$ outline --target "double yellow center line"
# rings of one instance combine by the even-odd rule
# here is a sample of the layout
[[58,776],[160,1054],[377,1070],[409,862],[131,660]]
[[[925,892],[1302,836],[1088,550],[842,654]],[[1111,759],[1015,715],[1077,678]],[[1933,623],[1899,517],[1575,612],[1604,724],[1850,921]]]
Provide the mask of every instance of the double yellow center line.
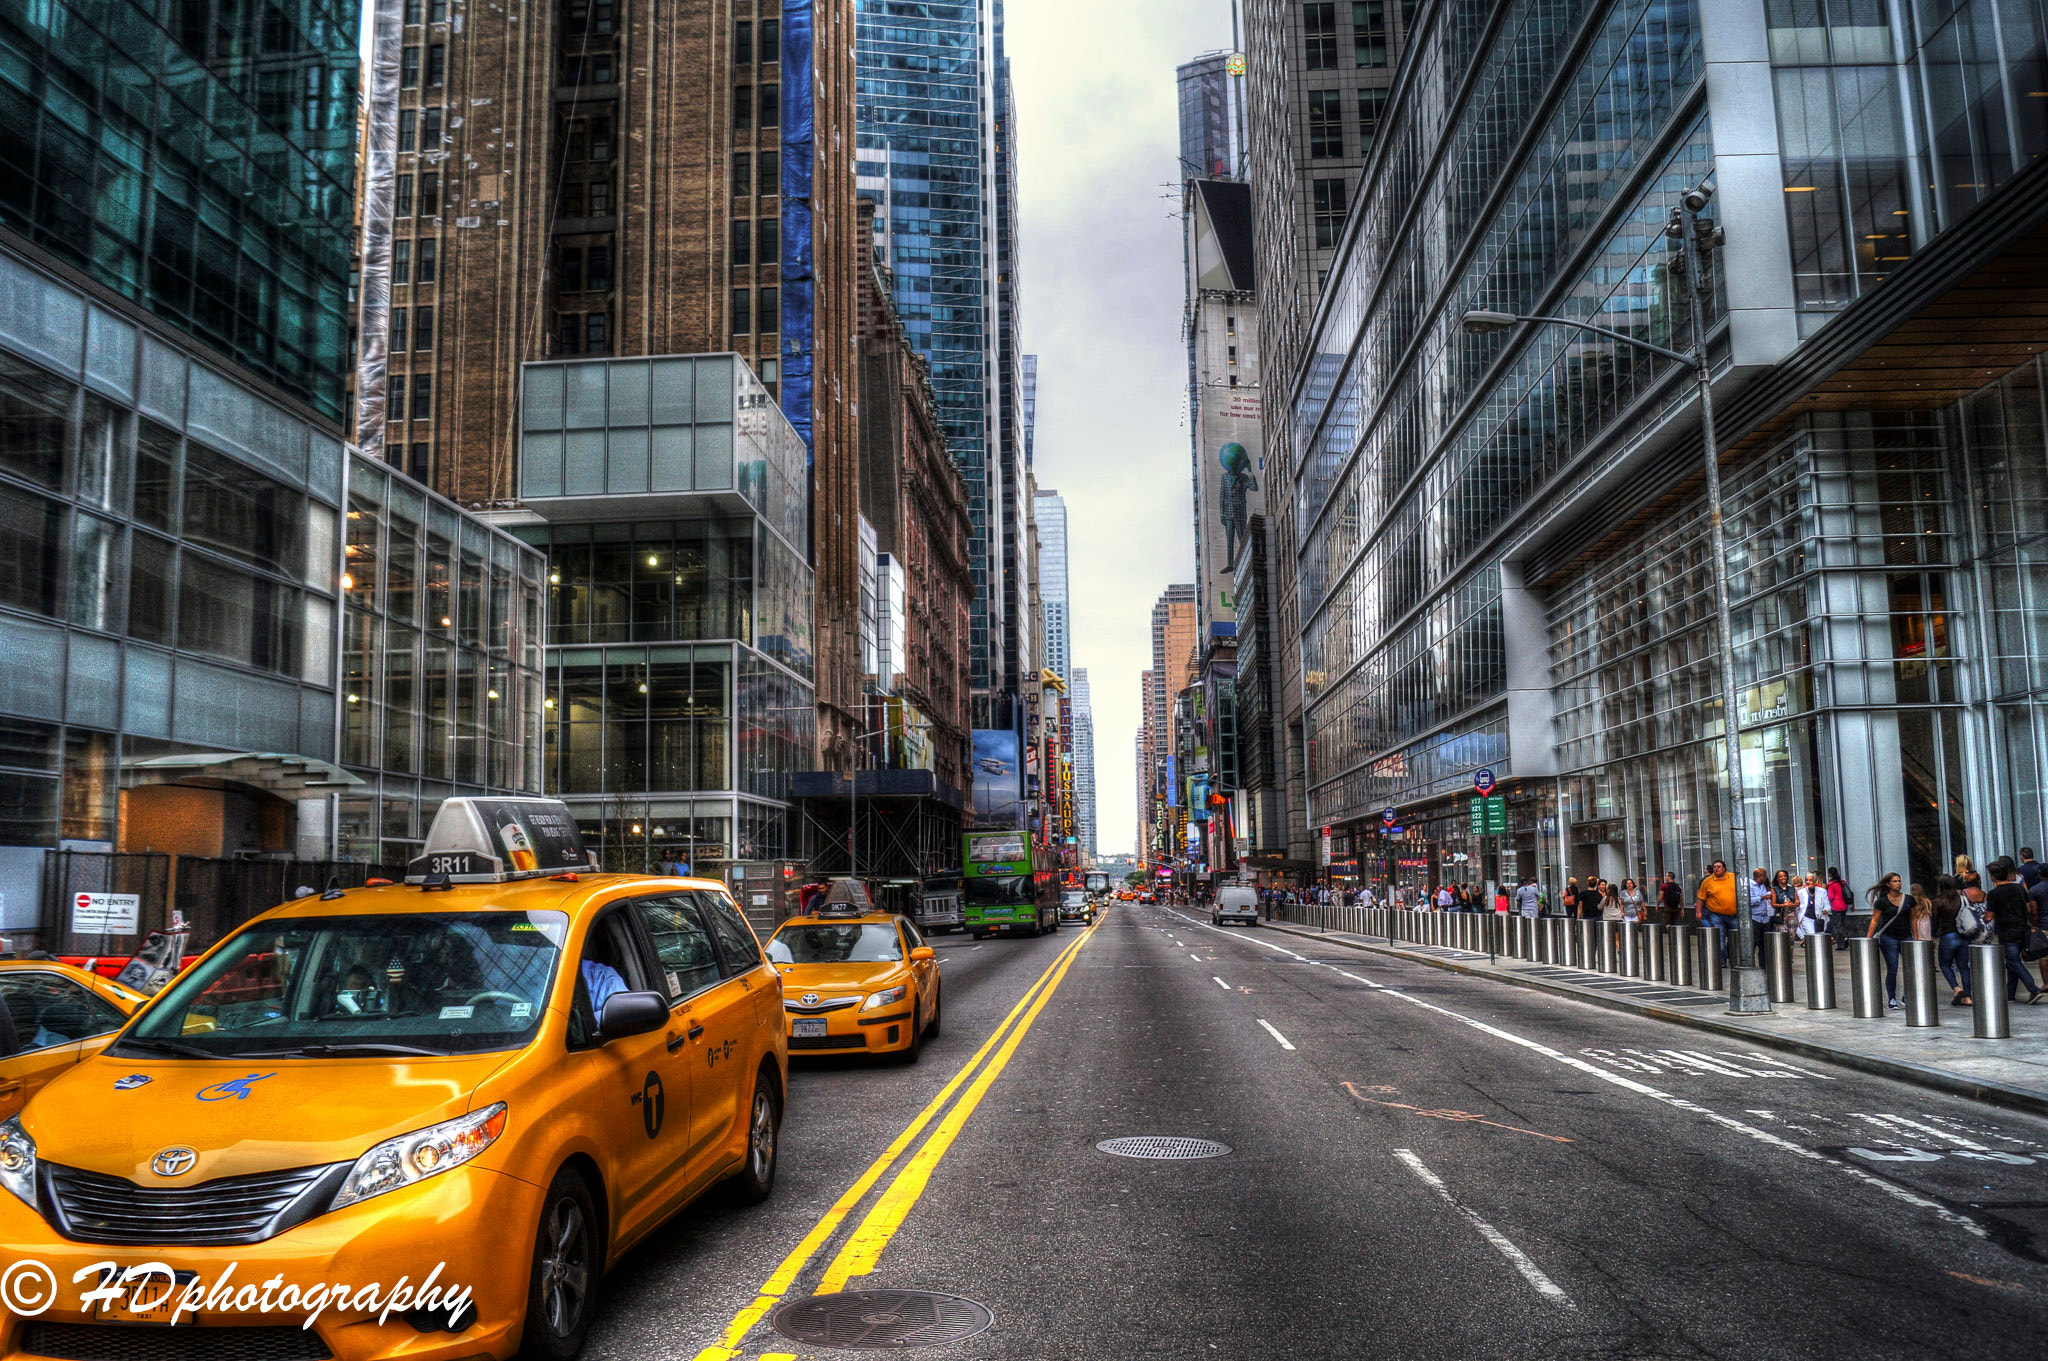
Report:
[[799,1276],[901,1157],[965,1086],[966,1092],[881,1195],[829,1264],[816,1293],[841,1291],[851,1278],[868,1274],[923,1193],[932,1174],[1064,978],[1073,961],[1101,925],[1100,917],[1044,971],[981,1046],[897,1137],[841,1195],[761,1286],[755,1298],[738,1312],[714,1344],[697,1353],[696,1361],[733,1361],[744,1338],[767,1313],[791,1294]]

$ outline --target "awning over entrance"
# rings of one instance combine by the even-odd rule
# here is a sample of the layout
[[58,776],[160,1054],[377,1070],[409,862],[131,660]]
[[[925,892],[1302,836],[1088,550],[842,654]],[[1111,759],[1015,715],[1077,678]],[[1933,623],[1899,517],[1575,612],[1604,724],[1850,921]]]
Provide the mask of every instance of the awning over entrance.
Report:
[[337,765],[295,754],[243,752],[202,752],[133,759],[122,762],[122,783],[129,788],[162,785],[214,787],[232,783],[254,788],[288,800],[299,800],[361,785],[365,782]]

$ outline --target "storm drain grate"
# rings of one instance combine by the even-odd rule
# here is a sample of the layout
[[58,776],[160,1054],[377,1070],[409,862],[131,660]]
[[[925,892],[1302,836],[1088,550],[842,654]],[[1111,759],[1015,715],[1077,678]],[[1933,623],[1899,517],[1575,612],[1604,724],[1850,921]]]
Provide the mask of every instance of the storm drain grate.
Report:
[[1230,1154],[1230,1146],[1210,1140],[1172,1136],[1130,1136],[1099,1141],[1096,1146],[1101,1151],[1121,1157],[1162,1160],[1188,1160],[1203,1159]]
[[958,1342],[982,1333],[993,1325],[995,1315],[983,1304],[961,1297],[924,1291],[880,1290],[829,1293],[794,1301],[777,1308],[770,1321],[774,1330],[795,1341],[831,1348],[891,1350]]

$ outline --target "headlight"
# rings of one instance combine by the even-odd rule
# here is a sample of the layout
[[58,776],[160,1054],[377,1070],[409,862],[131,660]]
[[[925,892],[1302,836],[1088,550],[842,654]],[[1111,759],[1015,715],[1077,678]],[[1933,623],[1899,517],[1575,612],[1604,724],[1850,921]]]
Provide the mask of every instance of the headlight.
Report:
[[482,1110],[389,1140],[370,1149],[359,1158],[329,1206],[330,1211],[420,1181],[471,1160],[491,1145],[504,1129],[507,1107],[502,1102]]
[[37,1153],[35,1143],[21,1128],[18,1116],[0,1123],[0,1183],[33,1208],[37,1205],[36,1182]]
[[870,994],[861,1007],[862,1012],[874,1010],[902,1001],[907,996],[908,984],[900,984],[892,988]]

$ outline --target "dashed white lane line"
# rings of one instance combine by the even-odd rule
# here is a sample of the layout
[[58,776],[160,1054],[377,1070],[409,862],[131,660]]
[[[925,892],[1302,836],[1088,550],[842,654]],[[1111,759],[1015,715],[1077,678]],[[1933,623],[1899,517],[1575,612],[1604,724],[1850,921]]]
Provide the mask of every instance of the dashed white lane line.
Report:
[[1190,957],[1198,962],[1201,962],[1201,956],[1196,952],[1190,951]]
[[1446,1185],[1411,1149],[1394,1149],[1394,1155],[1451,1207],[1468,1220],[1488,1242],[1500,1252],[1525,1280],[1541,1294],[1569,1308],[1577,1308],[1571,1298],[1506,1236],[1455,1197]]
[[[1317,964],[1389,997],[1395,997],[1473,1029],[1551,1059],[1620,1088],[1696,1116],[1795,1157],[1834,1168],[1880,1192],[1981,1239],[1990,1236],[1983,1226],[1937,1201],[1828,1154],[1708,1108],[1690,1100],[1634,1080],[1537,1041],[1475,1019],[1320,961],[1313,961],[1280,947],[1269,946],[1304,962]],[[1263,946],[1267,943],[1245,935],[1238,937]]]
[[1219,977],[1212,976],[1213,981],[1217,982],[1220,987],[1227,991],[1232,990],[1230,985]]
[[1297,1048],[1279,1031],[1269,1022],[1261,1018],[1256,1022],[1262,1027],[1278,1042],[1284,1050],[1293,1051]]

